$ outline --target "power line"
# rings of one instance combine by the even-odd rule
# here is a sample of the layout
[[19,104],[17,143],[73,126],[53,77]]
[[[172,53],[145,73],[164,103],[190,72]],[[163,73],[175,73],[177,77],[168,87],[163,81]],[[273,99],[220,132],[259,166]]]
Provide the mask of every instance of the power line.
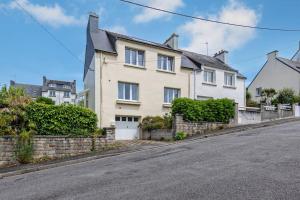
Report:
[[121,1],[130,4],[146,8],[154,10],[171,14],[183,17],[195,19],[204,21],[209,22],[216,23],[224,25],[228,25],[233,26],[245,28],[258,29],[263,30],[274,31],[293,32],[300,32],[300,29],[292,29],[274,28],[267,27],[255,26],[245,25],[232,23],[219,21],[215,20],[208,19],[194,16],[182,13],[175,12],[168,10],[157,8],[139,3],[134,2],[126,0],[119,0]]
[[29,12],[17,1],[15,1],[20,8],[35,22],[54,40],[63,48],[72,56],[78,61],[82,64],[84,62],[78,58],[65,44],[64,46],[64,43],[57,38],[44,26]]

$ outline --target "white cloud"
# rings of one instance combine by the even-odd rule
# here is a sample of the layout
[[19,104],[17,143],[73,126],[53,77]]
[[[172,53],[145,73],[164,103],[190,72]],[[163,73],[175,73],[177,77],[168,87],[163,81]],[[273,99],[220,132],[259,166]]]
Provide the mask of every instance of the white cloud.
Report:
[[[219,50],[223,49],[231,51],[240,47],[250,40],[255,36],[255,30],[253,29],[244,28],[218,24],[209,22],[205,22],[197,19],[188,22],[179,28],[179,32],[184,35],[191,39],[185,49],[201,53],[206,54],[206,47],[202,44],[208,41],[209,51],[210,54],[215,53]],[[211,15],[207,18],[219,21],[254,26],[258,23],[260,16],[255,10],[248,7],[240,2],[236,0],[229,0],[228,4],[221,9],[217,14]]]
[[119,33],[122,34],[127,34],[127,29],[126,31],[125,27],[118,25],[114,25],[116,26],[113,26],[107,29],[113,32]]
[[58,27],[64,25],[83,25],[85,21],[83,17],[77,18],[73,16],[69,15],[68,16],[60,5],[56,4],[49,6],[44,5],[34,4],[27,0],[15,0],[8,4],[6,7],[8,9],[23,11],[25,11],[21,8],[23,8],[28,12],[36,19],[40,22],[46,24],[50,25],[54,27]]
[[[159,11],[154,10],[146,8],[144,8],[141,13],[137,15],[134,17],[134,21],[137,23],[144,23],[161,18],[170,16],[170,14]],[[161,9],[165,9],[170,11],[174,11],[184,5],[183,0],[148,0],[148,3],[145,4],[152,7],[160,8]]]

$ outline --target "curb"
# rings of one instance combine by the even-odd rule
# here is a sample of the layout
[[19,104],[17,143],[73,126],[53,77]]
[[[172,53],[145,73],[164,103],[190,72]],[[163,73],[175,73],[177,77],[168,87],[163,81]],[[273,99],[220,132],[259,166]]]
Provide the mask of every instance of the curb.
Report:
[[131,150],[125,150],[114,153],[110,153],[98,155],[90,156],[83,158],[76,159],[70,160],[49,164],[35,166],[22,169],[8,172],[0,173],[0,180],[7,177],[19,175],[39,171],[59,167],[72,165],[91,161],[99,159],[127,154],[132,153],[145,151],[154,150],[162,148],[169,146],[182,145],[189,144],[190,142],[194,142],[205,138],[228,134],[249,130],[278,125],[285,123],[292,122],[300,121],[300,117],[297,118],[288,118],[264,122],[256,124],[241,125],[213,132],[203,135],[197,135],[189,138],[183,141],[175,142],[167,144],[157,146],[145,149],[142,147],[137,149]]

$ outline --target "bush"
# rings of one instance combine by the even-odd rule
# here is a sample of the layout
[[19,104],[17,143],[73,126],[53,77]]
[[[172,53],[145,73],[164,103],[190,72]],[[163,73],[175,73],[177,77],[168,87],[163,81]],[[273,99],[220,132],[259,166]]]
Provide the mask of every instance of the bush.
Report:
[[277,96],[276,98],[276,102],[280,104],[292,104],[294,103],[296,99],[295,100],[296,95],[295,97],[295,91],[291,89],[287,88],[283,89],[279,91]]
[[260,107],[260,104],[255,101],[251,100],[250,100],[246,102],[246,106],[249,107]]
[[50,105],[54,105],[55,103],[51,98],[43,97],[38,97],[36,100],[37,103],[40,103]]
[[234,118],[235,114],[235,106],[233,101],[228,99],[215,99],[217,100],[211,99],[202,101],[194,100],[187,98],[178,98],[173,101],[172,106],[172,115],[181,114],[183,115],[184,120],[195,122],[203,121],[212,122],[218,122],[229,123],[230,119]]
[[140,127],[144,130],[150,131],[158,129],[171,129],[172,127],[172,116],[167,114],[162,117],[160,116],[148,116],[144,118],[143,119],[141,125],[140,123]]
[[88,109],[73,105],[59,105],[57,106],[53,105],[49,105],[37,103],[31,103],[26,107],[26,111],[29,119],[36,124],[38,134],[43,135],[78,135],[85,136],[92,135],[96,129],[97,117],[95,113]]
[[34,132],[28,131],[23,131],[19,136],[17,140],[17,142],[15,152],[16,157],[19,162],[23,164],[28,163],[29,163],[32,161],[33,151],[32,134]]
[[187,136],[187,134],[186,133],[181,131],[182,132],[177,132],[175,136],[175,140],[184,140]]

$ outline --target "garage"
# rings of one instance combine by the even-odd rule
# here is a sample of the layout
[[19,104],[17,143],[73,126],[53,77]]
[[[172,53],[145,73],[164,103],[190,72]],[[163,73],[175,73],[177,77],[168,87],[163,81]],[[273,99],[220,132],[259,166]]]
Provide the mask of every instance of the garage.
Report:
[[135,116],[116,116],[115,119],[116,124],[115,137],[116,140],[130,140],[139,139],[139,127],[138,129],[139,123],[139,117]]

